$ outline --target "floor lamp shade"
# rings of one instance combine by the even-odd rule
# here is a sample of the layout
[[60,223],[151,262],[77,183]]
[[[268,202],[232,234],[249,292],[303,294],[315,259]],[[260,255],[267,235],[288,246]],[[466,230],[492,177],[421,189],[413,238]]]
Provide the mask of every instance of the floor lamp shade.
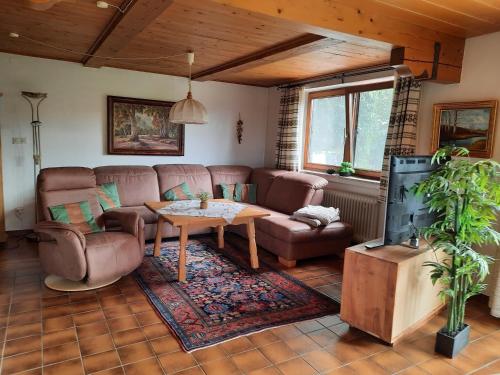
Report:
[[179,101],[175,103],[172,107],[170,111],[169,120],[171,123],[182,124],[206,124],[208,121],[207,112],[203,104],[196,100],[192,99],[191,93],[189,91],[187,98]]

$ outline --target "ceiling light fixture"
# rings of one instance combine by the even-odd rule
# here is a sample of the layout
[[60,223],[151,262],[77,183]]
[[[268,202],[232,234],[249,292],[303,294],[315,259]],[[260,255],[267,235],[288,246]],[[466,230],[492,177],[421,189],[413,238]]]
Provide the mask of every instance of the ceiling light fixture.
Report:
[[173,105],[170,111],[169,120],[171,123],[182,124],[205,124],[208,122],[206,109],[202,103],[193,99],[191,91],[191,75],[192,65],[194,61],[194,52],[188,52],[187,59],[189,66],[189,76],[188,91],[186,99],[180,100]]

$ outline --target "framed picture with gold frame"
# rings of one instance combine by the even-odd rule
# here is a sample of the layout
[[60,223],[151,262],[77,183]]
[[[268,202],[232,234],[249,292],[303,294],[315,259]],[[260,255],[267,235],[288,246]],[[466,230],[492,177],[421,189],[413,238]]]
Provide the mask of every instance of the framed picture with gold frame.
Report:
[[458,146],[467,148],[470,152],[470,156],[481,158],[491,158],[493,153],[494,138],[498,100],[489,100],[487,101],[464,102],[450,103],[443,103],[435,104],[433,110],[433,131],[432,144],[433,152],[441,147],[448,146]]

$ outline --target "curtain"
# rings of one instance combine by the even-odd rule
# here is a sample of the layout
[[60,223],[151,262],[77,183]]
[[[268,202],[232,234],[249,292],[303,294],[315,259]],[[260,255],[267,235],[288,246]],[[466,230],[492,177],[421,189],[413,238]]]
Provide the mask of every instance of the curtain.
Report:
[[380,187],[379,202],[385,202],[387,193],[389,172],[390,155],[414,155],[416,146],[416,133],[417,119],[420,97],[421,83],[411,76],[409,77],[400,77],[396,79],[393,101],[384,153],[384,157],[380,182]]
[[280,100],[280,107],[278,127],[276,147],[276,152],[275,165],[277,169],[283,169],[293,171],[299,170],[299,152],[300,136],[299,125],[301,118],[301,105],[304,90],[303,87],[290,87],[283,89]]

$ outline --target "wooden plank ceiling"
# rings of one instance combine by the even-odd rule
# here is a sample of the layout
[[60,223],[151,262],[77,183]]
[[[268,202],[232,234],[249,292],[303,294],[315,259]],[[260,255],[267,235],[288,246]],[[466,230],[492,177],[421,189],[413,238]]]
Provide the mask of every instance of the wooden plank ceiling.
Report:
[[[415,55],[422,54],[423,65],[428,71],[432,58],[434,40],[444,44],[441,54],[445,65],[451,66],[456,62],[453,73],[459,77],[464,38],[500,30],[500,0],[339,0],[335,1],[313,0],[298,2],[294,0],[126,0],[108,0],[112,5],[123,6],[133,1],[124,16],[114,8],[98,9],[94,0],[58,0],[46,11],[33,10],[29,0],[0,0],[0,51],[19,54],[78,62],[91,67],[106,66],[181,76],[187,76],[187,66],[184,51],[193,50],[196,56],[193,72],[195,79],[231,82],[264,86],[271,86],[300,79],[353,69],[389,63],[391,51],[394,47],[407,47],[407,51],[401,54],[402,62],[416,60]],[[169,59],[151,60],[121,60],[116,58],[156,57],[177,55]],[[83,52],[114,58],[106,59],[87,56]],[[11,31],[22,35],[19,39],[8,38]],[[48,47],[45,43],[60,47],[56,49]],[[63,49],[70,49],[81,53],[71,53]],[[26,38],[44,42],[38,43]],[[356,18],[349,18],[352,13]]]

